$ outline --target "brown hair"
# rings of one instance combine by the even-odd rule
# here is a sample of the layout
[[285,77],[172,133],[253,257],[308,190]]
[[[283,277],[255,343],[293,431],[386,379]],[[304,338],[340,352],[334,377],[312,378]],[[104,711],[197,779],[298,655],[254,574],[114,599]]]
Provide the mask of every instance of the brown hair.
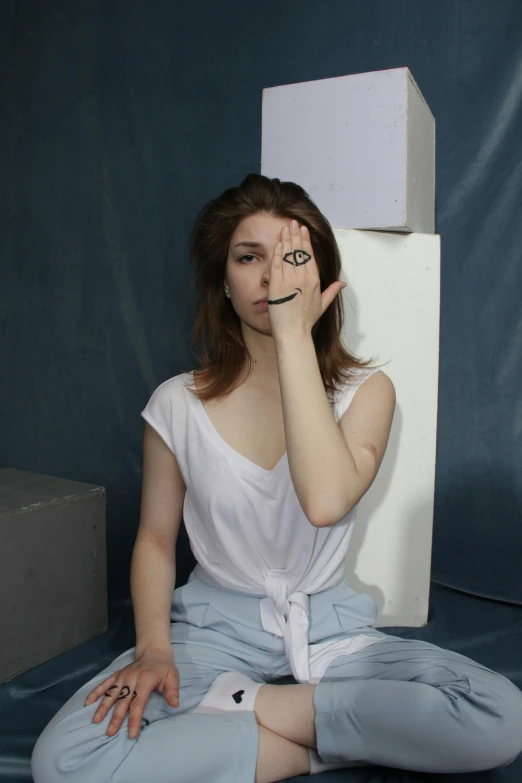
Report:
[[[199,302],[197,316],[191,339],[202,346],[202,355],[195,354],[202,368],[193,372],[198,378],[199,389],[187,385],[187,389],[202,401],[207,401],[225,396],[242,383],[245,366],[249,364],[247,378],[253,370],[253,360],[242,338],[240,320],[223,289],[230,239],[241,220],[255,213],[261,212],[288,219],[294,219],[307,226],[319,271],[321,292],[339,278],[341,271],[340,252],[329,222],[302,187],[292,182],[281,182],[278,178],[270,179],[260,174],[252,173],[247,175],[240,186],[230,188],[204,206],[197,217],[190,233],[190,258],[195,267],[195,279]],[[344,321],[342,300],[339,294],[332,304],[318,320],[311,331],[322,379],[329,399],[342,384],[349,380],[351,368],[366,368],[373,360],[359,360],[342,346],[340,334]]]

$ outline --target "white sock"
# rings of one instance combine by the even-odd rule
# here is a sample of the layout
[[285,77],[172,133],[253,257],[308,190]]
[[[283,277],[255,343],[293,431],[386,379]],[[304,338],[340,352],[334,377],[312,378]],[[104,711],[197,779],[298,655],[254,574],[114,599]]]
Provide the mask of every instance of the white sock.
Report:
[[256,695],[263,683],[256,683],[247,676],[239,672],[230,671],[221,673],[215,680],[209,690],[197,707],[191,712],[196,713],[218,713],[226,711],[253,711]]
[[309,748],[310,760],[310,775],[329,770],[339,769],[353,767],[369,766],[368,764],[360,762],[353,762],[349,761],[333,763],[327,762],[323,762],[320,758],[315,748]]

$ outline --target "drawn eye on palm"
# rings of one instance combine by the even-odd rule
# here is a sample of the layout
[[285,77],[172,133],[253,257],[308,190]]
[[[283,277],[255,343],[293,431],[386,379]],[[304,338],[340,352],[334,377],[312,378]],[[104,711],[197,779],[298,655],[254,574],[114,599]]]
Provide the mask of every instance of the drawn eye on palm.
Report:
[[[291,264],[294,266],[300,266],[306,263],[311,259],[311,255],[306,252],[306,251],[298,249],[299,250],[294,250],[287,253],[283,256],[283,261]],[[268,300],[268,304],[280,304],[291,300],[296,297],[297,293],[290,294],[292,295],[275,300]],[[302,294],[302,290],[298,288],[295,290]]]

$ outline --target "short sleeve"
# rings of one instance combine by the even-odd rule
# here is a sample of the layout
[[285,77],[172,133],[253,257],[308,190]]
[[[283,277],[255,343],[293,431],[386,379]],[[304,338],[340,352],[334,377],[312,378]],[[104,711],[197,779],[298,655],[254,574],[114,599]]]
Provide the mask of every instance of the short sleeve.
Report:
[[382,369],[378,367],[376,368],[355,368],[352,370],[353,376],[350,382],[340,393],[335,406],[335,418],[338,423],[339,421],[349,407],[357,390],[363,383],[369,377]]
[[173,385],[170,381],[166,381],[155,390],[141,414],[141,415],[155,430],[162,438],[170,450],[175,454],[173,438],[172,415],[173,417],[174,390]]

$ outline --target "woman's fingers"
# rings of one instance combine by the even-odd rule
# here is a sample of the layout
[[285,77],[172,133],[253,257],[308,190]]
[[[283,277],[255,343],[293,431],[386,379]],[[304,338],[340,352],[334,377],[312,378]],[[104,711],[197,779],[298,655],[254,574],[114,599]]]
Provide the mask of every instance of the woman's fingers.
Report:
[[[138,686],[137,685],[137,678],[134,678],[134,682],[127,679],[127,683],[122,686],[120,693],[116,700],[113,714],[106,733],[111,736],[118,732],[127,712],[130,708],[133,701],[137,699]],[[152,688],[147,689],[144,683],[142,674],[140,678],[139,692],[140,690],[140,701],[142,698],[142,693],[145,694],[145,703],[147,702]],[[143,708],[141,708],[140,719],[140,726]]]
[[84,702],[84,706],[87,706],[95,701],[107,691],[111,687],[115,687],[115,683],[118,673],[116,672],[93,689],[89,694]]
[[93,722],[99,722],[104,719],[107,713],[116,702],[124,685],[123,678],[107,688],[103,695],[103,697],[93,717]]
[[179,706],[179,673],[176,666],[176,669],[169,671],[165,683],[163,690],[166,699],[174,706]]
[[112,736],[118,732],[128,710],[129,712],[128,733],[131,738],[136,737],[140,730],[144,709],[153,690],[158,687],[172,707],[179,707],[179,672],[174,663],[170,668],[160,688],[160,683],[164,676],[163,672],[156,670],[141,670],[135,664],[115,672],[91,691],[84,702],[85,707],[102,697],[92,719],[96,723],[102,722],[110,710],[114,707],[113,713],[106,732],[107,736]]
[[[128,710],[130,710],[129,723],[129,737],[135,737],[139,731],[143,714],[144,708],[156,683],[156,677],[151,672],[142,672],[138,676],[131,678],[127,676],[126,682],[121,684],[118,691],[118,695],[106,699],[108,705],[102,705],[97,712],[103,709],[102,719],[114,704],[114,710],[106,732],[107,736],[112,736],[118,732]],[[92,720],[97,720],[96,714]]]
[[139,695],[133,700],[130,706],[128,729],[128,734],[130,738],[135,738],[138,734],[140,730],[144,709],[150,695],[151,689],[148,691],[140,684],[138,691]]

